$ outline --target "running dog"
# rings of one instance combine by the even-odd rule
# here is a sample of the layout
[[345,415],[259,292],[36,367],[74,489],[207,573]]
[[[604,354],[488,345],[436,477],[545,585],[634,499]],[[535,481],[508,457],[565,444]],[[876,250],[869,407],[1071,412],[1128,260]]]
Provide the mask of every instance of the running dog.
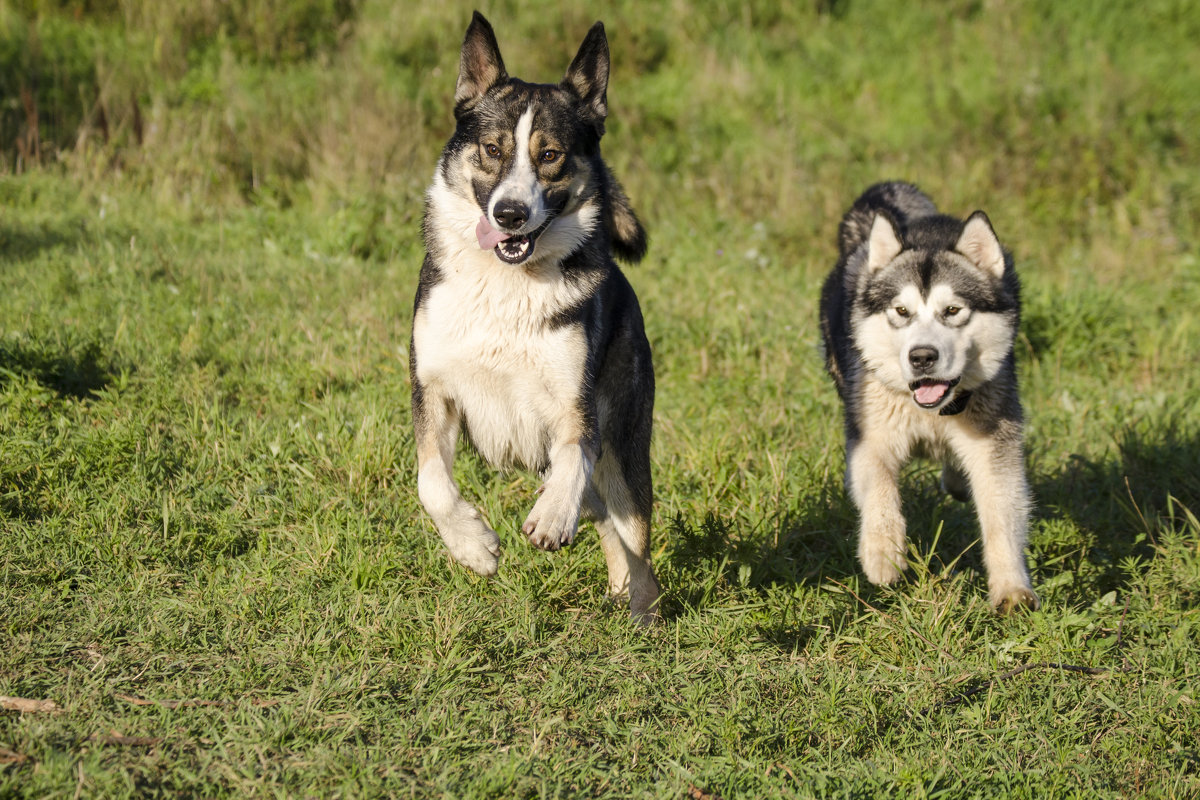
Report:
[[876,585],[897,582],[906,566],[905,526],[898,484],[899,469],[912,455],[926,454],[943,462],[942,487],[958,500],[974,499],[980,523],[991,607],[1001,611],[1038,607],[1024,557],[1031,503],[1023,462],[1023,422],[1012,348],[1019,321],[1019,284],[1010,256],[1002,247],[985,212],[975,211],[965,222],[939,213],[931,200],[911,184],[892,182],[871,186],[853,205],[839,226],[839,260],[823,286],[820,317],[828,367],[845,407],[846,485],[861,515],[858,555],[867,579]]
[[484,576],[496,573],[501,541],[462,494],[451,473],[460,428],[487,461],[496,466],[519,465],[542,472],[544,484],[521,529],[532,545],[550,552],[573,543],[580,518],[594,521],[607,560],[609,595],[628,599],[631,615],[643,624],[657,619],[660,589],[651,564],[650,525],[652,498],[650,451],[654,382],[651,354],[637,298],[613,257],[636,263],[645,254],[648,239],[623,190],[601,157],[610,59],[603,23],[593,25],[560,84],[533,84],[508,76],[491,24],[476,11],[464,38],[455,96],[456,129],[444,149],[427,192],[423,228],[426,252],[416,291],[410,361],[419,497],[454,560]]

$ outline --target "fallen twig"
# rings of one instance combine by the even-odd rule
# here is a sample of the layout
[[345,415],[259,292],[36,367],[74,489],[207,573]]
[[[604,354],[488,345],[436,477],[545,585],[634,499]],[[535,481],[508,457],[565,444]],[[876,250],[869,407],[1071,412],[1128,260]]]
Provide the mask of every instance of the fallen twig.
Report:
[[55,702],[48,700],[40,700],[6,696],[0,696],[0,710],[15,711],[22,713],[53,713],[63,710]]
[[[216,707],[223,708],[232,705],[232,701],[207,700],[195,699],[173,700],[152,700],[126,694],[116,693],[113,698],[138,706],[155,706],[172,709],[195,707]],[[254,707],[264,708],[278,705],[280,701],[276,699],[270,700],[254,699],[250,701]]]
[[115,694],[114,698],[139,706],[158,706],[169,709],[193,707],[223,707],[229,704],[224,701],[202,700],[197,699],[175,700],[149,700],[126,694]]
[[0,764],[21,764],[29,758],[24,754],[15,752],[6,748],[0,747]]
[[[955,696],[921,710],[918,714],[927,715],[941,709],[959,704],[1001,682],[1026,672],[1041,669],[1054,669],[1090,675],[1130,672],[1135,668],[1124,660],[1120,667],[1092,667],[1052,662],[1041,662],[1026,664],[1003,673]],[[1123,629],[1129,606],[1129,598],[1127,597],[1117,629],[1115,646],[1119,651],[1123,638]]]

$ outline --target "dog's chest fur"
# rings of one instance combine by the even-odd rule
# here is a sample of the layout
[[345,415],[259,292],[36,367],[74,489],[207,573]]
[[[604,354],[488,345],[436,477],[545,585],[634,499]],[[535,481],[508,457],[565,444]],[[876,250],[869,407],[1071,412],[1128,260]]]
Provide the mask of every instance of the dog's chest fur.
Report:
[[864,438],[871,437],[878,441],[887,442],[901,461],[916,452],[935,458],[943,458],[950,451],[951,442],[965,434],[960,420],[916,407],[909,396],[889,388],[872,375],[864,376],[859,394],[855,400],[860,406],[859,418]]
[[533,273],[501,263],[488,252],[463,252],[456,261],[441,266],[442,279],[433,285],[416,312],[413,341],[417,351],[417,376],[423,384],[438,385],[461,409],[472,443],[489,462],[502,465],[517,463],[535,469],[545,465],[553,425],[576,411],[588,351],[581,326],[551,324],[555,313],[579,301],[578,293],[555,267],[545,267]]

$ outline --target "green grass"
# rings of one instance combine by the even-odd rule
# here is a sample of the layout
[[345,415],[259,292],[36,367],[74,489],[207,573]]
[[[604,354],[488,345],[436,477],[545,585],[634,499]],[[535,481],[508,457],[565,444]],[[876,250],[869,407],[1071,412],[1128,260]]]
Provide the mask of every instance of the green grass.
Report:
[[[1200,794],[1200,471],[1200,159],[1200,19],[1187,3],[616,3],[603,12],[615,57],[606,152],[652,232],[651,256],[628,273],[641,297],[657,365],[655,563],[666,590],[664,625],[642,632],[604,599],[604,560],[592,530],[563,554],[533,552],[518,532],[537,482],[460,456],[456,477],[502,535],[501,573],[485,581],[450,563],[417,500],[406,365],[423,190],[451,124],[454,71],[470,4],[57,2],[0,2],[0,524],[0,695],[54,701],[58,711],[0,712],[0,797],[248,796],[663,797],[1194,797]],[[1028,464],[1037,504],[1029,556],[1043,610],[1006,619],[988,612],[973,510],[939,496],[934,466],[915,462],[903,475],[915,570],[896,589],[869,588],[854,562],[855,513],[843,491],[840,408],[817,349],[816,300],[844,207],[872,180],[911,178],[954,214],[984,207],[1015,256],[1026,292],[1018,361],[1029,425]],[[557,80],[597,11],[514,0],[486,6],[513,74]],[[16,145],[27,124],[20,81],[37,74],[41,156]]]

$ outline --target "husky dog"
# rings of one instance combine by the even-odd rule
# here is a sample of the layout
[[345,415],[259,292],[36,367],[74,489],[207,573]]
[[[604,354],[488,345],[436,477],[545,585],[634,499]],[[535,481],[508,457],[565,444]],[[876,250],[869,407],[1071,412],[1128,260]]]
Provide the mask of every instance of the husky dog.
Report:
[[896,582],[906,567],[905,525],[898,486],[898,470],[911,455],[923,453],[943,461],[942,487],[960,501],[974,497],[981,526],[991,605],[998,610],[1039,606],[1026,567],[1024,553],[1031,502],[1023,466],[1023,420],[1014,365],[1013,344],[1019,321],[1019,283],[1009,255],[1002,247],[985,212],[975,211],[965,222],[939,213],[931,200],[911,184],[892,182],[872,186],[854,203],[839,227],[840,260],[824,284],[821,300],[821,325],[829,370],[845,406],[846,486],[862,516],[858,553],[866,578],[877,585]]
[[416,292],[410,363],[420,499],[454,560],[484,576],[497,572],[500,538],[461,494],[451,474],[458,433],[463,426],[478,452],[494,466],[518,464],[541,472],[545,483],[522,528],[530,543],[549,552],[571,544],[581,517],[595,522],[607,561],[609,594],[628,598],[632,617],[644,623],[655,620],[660,591],[650,560],[651,473],[650,452],[654,380],[650,351],[637,298],[612,256],[636,263],[645,253],[648,238],[622,189],[600,156],[610,59],[603,23],[593,25],[560,84],[531,84],[508,76],[491,25],[476,11],[464,38],[455,98],[456,127],[443,152],[426,196],[423,232],[427,251]]

